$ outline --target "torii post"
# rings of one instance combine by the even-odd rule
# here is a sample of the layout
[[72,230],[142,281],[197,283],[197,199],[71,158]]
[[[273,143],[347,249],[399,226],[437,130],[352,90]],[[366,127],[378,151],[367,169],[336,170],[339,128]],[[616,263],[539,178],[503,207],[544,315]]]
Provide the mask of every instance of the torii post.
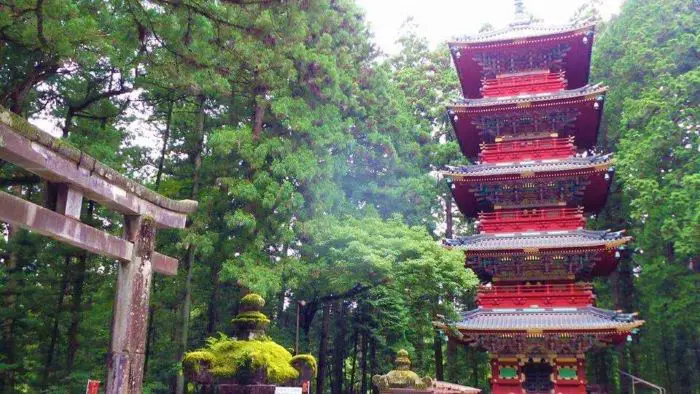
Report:
[[[45,133],[9,111],[0,106],[0,158],[37,175],[47,182],[48,209],[0,190],[0,221],[36,232],[85,250],[119,261],[117,286],[113,308],[110,351],[107,367],[106,393],[141,393],[142,389],[151,281],[153,272],[168,275],[176,275],[178,263],[176,259],[154,252],[156,228],[185,228],[187,214],[196,211],[197,202],[188,200],[171,200],[127,178],[74,147]],[[124,215],[124,237],[120,238],[80,222],[80,213],[84,196],[102,205],[119,212]]]

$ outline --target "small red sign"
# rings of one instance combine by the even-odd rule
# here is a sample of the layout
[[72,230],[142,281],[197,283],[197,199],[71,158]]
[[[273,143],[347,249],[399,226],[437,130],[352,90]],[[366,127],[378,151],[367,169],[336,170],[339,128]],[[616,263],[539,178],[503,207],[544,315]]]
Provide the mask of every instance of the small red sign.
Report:
[[88,380],[87,384],[86,393],[87,394],[99,394],[99,391],[100,381],[96,380]]

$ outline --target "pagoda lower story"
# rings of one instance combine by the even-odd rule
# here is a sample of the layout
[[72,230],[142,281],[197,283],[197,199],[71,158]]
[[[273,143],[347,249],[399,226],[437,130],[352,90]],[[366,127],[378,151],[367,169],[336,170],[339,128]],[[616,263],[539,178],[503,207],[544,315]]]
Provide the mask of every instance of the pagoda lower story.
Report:
[[586,393],[585,354],[594,347],[621,343],[643,323],[632,314],[598,308],[591,280],[597,276],[606,276],[615,270],[629,238],[621,231],[585,229],[586,217],[598,213],[605,204],[614,175],[612,155],[595,153],[595,147],[606,91],[605,87],[588,84],[594,25],[544,26],[530,23],[522,8],[522,1],[516,1],[516,20],[507,28],[449,44],[465,99],[448,107],[448,112],[463,154],[476,164],[448,168],[442,173],[449,183],[457,206],[466,217],[476,219],[476,234],[444,240],[445,247],[464,250],[465,265],[478,275],[482,283],[477,296],[477,309],[465,312],[459,322],[435,324],[452,340],[485,350],[490,354],[492,394],[526,393],[581,394]]

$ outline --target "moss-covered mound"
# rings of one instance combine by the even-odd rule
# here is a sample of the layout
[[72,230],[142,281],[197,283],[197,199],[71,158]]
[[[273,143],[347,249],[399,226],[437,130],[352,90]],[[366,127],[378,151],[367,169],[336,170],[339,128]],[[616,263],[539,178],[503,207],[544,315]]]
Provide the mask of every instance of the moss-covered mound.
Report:
[[241,384],[264,383],[281,384],[298,377],[298,371],[291,365],[292,356],[285,348],[266,338],[251,340],[239,340],[227,337],[222,335],[219,339],[210,339],[207,347],[193,352],[187,353],[183,361],[183,366],[186,373],[199,373],[200,365],[205,364],[210,372],[216,380],[230,380]]
[[290,364],[298,370],[300,370],[302,366],[308,366],[311,370],[315,377],[317,373],[317,364],[316,360],[312,355],[308,354],[300,354],[295,356],[291,358]]
[[262,311],[265,302],[263,298],[256,294],[249,294],[242,298],[240,305],[240,313],[232,320],[236,338],[230,338],[221,333],[219,338],[209,338],[206,347],[186,354],[182,362],[185,373],[189,379],[201,384],[224,383],[232,383],[245,385],[254,384],[287,384],[299,377],[300,372],[307,366],[316,374],[316,360],[310,355],[299,355],[294,357],[284,348],[265,335],[265,329],[270,321]]

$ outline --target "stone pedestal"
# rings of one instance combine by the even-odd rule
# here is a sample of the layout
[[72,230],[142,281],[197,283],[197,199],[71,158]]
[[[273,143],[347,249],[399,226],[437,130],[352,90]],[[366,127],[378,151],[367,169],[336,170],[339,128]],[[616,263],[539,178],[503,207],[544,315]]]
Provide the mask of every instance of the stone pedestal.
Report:
[[275,394],[275,385],[266,385],[262,384],[252,385],[225,384],[224,384],[217,385],[219,394]]

